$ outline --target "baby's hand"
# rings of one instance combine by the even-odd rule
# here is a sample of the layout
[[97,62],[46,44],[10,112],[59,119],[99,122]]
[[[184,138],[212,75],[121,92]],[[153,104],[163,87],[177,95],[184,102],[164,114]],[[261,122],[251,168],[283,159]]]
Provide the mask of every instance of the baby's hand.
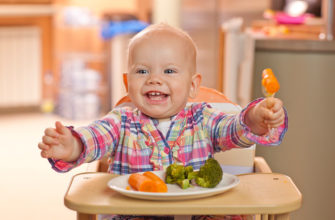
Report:
[[49,128],[45,129],[44,134],[42,138],[42,142],[38,144],[39,149],[41,149],[41,156],[44,158],[49,158],[58,159],[70,162],[76,160],[79,156],[82,150],[82,145],[80,141],[72,135],[71,131],[59,122],[57,121],[55,124],[55,128]]
[[254,107],[246,113],[245,120],[246,125],[250,128],[253,133],[258,135],[262,135],[266,134],[269,130],[269,128],[276,128],[283,124],[285,119],[285,115],[283,107],[283,104],[281,100],[277,98],[270,97],[266,99],[265,99],[260,102]]

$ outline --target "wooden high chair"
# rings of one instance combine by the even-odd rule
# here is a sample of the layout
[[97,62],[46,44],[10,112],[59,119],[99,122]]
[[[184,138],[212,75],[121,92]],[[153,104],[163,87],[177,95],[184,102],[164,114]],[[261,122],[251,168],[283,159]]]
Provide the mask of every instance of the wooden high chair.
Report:
[[[200,200],[167,202],[163,201],[160,202],[147,200],[140,201],[135,199],[128,198],[110,190],[107,186],[108,181],[116,175],[106,173],[108,166],[106,158],[90,164],[88,172],[74,176],[64,199],[65,205],[71,209],[77,211],[77,219],[87,220],[90,219],[99,219],[97,213],[103,213],[151,215],[175,215],[175,219],[180,220],[190,219],[190,215],[216,214],[220,215],[225,214],[253,214],[252,218],[258,220],[289,220],[289,213],[300,208],[302,198],[301,194],[289,177],[282,174],[273,173],[264,159],[260,157],[255,157],[255,145],[248,148],[239,149],[235,149],[215,154],[215,157],[221,164],[225,173],[239,174],[240,184],[235,188],[221,196],[214,196]],[[229,101],[226,96],[216,90],[204,87],[200,87],[200,91],[195,99],[189,100],[189,102],[201,102],[205,101],[214,107],[228,113],[235,113],[241,110],[239,106]],[[131,101],[127,95],[118,102],[116,106],[131,105]]]

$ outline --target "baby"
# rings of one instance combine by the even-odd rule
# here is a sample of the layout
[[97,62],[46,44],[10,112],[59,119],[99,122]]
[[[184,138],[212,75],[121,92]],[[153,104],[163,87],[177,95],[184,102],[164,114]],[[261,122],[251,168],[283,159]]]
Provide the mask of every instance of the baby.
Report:
[[[78,128],[66,127],[59,122],[55,122],[55,128],[47,128],[41,142],[38,146],[43,158],[48,158],[54,169],[59,172],[65,172],[83,163],[100,159],[107,154],[110,173],[125,174],[154,170],[163,170],[168,166],[175,162],[185,165],[191,165],[198,170],[202,164],[216,152],[228,150],[234,148],[243,148],[248,147],[256,143],[264,145],[278,145],[287,129],[287,118],[286,113],[282,106],[282,101],[276,98],[272,98],[270,108],[263,98],[252,102],[237,115],[229,115],[214,109],[208,103],[199,103],[187,104],[188,98],[195,98],[203,76],[196,72],[196,58],[197,52],[194,42],[187,34],[180,30],[164,24],[158,24],[150,26],[132,38],[129,44],[128,55],[128,95],[136,108],[116,108],[100,120],[98,120],[87,126]],[[277,129],[276,137],[269,138],[269,127]]]

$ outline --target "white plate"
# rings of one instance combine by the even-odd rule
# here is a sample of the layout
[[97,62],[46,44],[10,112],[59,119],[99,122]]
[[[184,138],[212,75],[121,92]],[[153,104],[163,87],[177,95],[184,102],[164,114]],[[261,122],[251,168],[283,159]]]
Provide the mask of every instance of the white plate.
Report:
[[[175,200],[197,198],[206,197],[224,192],[236,186],[239,182],[238,177],[224,172],[221,182],[214,188],[204,188],[196,186],[186,189],[181,189],[178,185],[174,184],[167,184],[168,188],[168,192],[164,193],[156,193],[144,192],[136,191],[131,189],[127,191],[126,187],[129,186],[128,181],[130,174],[117,177],[112,179],[108,182],[108,186],[112,189],[122,194],[130,197],[151,200]],[[165,171],[153,171],[156,175],[160,177],[164,180]]]

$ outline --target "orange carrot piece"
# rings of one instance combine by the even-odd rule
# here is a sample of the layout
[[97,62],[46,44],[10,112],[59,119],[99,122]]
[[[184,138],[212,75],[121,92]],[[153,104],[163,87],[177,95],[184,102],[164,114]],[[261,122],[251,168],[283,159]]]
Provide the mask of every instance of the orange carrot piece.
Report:
[[154,181],[158,182],[157,183],[157,192],[166,192],[168,191],[167,186],[163,180],[155,174],[153,172],[147,171],[142,174],[147,177],[148,177]]
[[129,176],[128,182],[131,187],[138,191],[149,192],[157,192],[157,186],[156,181],[154,181],[151,179],[150,178],[138,173],[134,173]]
[[270,68],[266,68],[262,73],[262,84],[264,87],[267,93],[272,94],[273,94],[279,91],[280,87],[279,83],[277,79]]
[[136,173],[130,175],[128,179],[128,182],[130,186],[134,189],[138,191],[149,192],[167,192],[167,186],[163,180],[153,173],[149,171],[147,171],[142,174]]

